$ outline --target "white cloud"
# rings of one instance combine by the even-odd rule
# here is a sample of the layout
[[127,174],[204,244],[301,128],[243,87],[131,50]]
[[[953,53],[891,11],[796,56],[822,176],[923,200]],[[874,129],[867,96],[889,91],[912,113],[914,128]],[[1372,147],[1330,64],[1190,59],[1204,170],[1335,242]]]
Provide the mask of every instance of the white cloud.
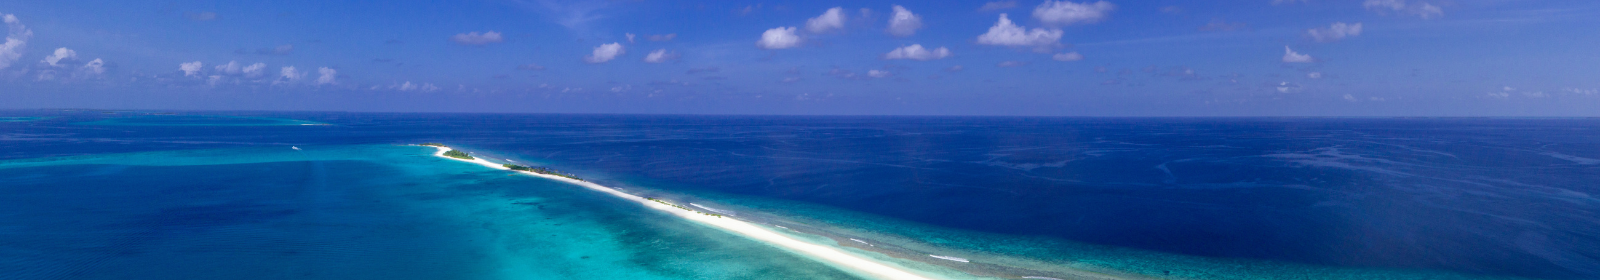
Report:
[[630,42],[630,44],[635,43],[635,39],[636,35],[631,33],[625,33],[625,37],[626,37],[628,42]]
[[1381,14],[1393,13],[1414,15],[1424,19],[1430,19],[1444,16],[1440,7],[1424,2],[1408,3],[1404,0],[1367,0],[1363,2],[1363,7]]
[[1313,79],[1319,79],[1323,77],[1323,74],[1319,72],[1309,72],[1311,73],[1307,73],[1307,77]]
[[786,83],[791,83],[800,81],[802,79],[799,77],[787,77],[783,79],[782,78],[781,82]]
[[607,62],[625,53],[623,46],[616,42],[608,44],[604,44],[595,48],[592,52],[592,55],[584,57],[586,62],[593,63],[602,63]]
[[892,73],[888,71],[878,70],[869,70],[868,72],[868,76],[874,78],[882,78],[890,76]]
[[419,88],[421,92],[431,92],[436,91],[441,89],[441,88],[430,83],[425,83]]
[[280,76],[284,81],[288,82],[292,82],[297,81],[303,78],[307,72],[297,71],[295,67],[291,66],[281,67]]
[[501,33],[493,31],[488,31],[481,34],[477,32],[472,32],[454,35],[450,39],[458,44],[469,45],[483,45],[493,43],[499,43],[504,41]]
[[796,27],[780,27],[767,30],[762,34],[762,38],[755,44],[760,48],[765,49],[781,49],[792,48],[798,46],[801,40],[796,34]]
[[226,64],[215,66],[214,69],[218,72],[231,75],[235,75],[240,73],[242,69],[241,65],[235,61],[231,61]]
[[1281,93],[1290,93],[1299,92],[1301,88],[1301,85],[1285,82],[1279,82],[1281,83],[1274,88]]
[[0,17],[7,26],[8,32],[3,45],[0,45],[0,70],[8,67],[19,59],[26,45],[26,43],[33,35],[32,31],[24,26],[13,14],[2,14]]
[[264,70],[266,66],[264,63],[256,63],[251,65],[243,67],[242,72],[248,77],[259,77],[264,75]]
[[997,67],[1006,68],[1022,66],[1027,64],[1026,62],[1018,61],[1003,61],[996,64]]
[[892,6],[893,12],[889,20],[889,25],[886,31],[893,36],[905,37],[913,35],[916,31],[922,27],[921,16],[913,14],[912,12],[899,5]]
[[416,85],[408,81],[407,81],[402,84],[398,85],[397,89],[400,91],[409,91],[414,90],[418,88],[418,85]]
[[1034,17],[1047,25],[1062,26],[1076,24],[1082,24],[1095,23],[1104,20],[1109,12],[1115,9],[1115,5],[1105,1],[1100,1],[1093,3],[1076,3],[1068,1],[1047,1],[1035,8],[1033,12]]
[[336,84],[337,70],[326,67],[320,67],[318,70],[319,76],[317,80],[316,79],[316,84],[320,85],[325,84]]
[[102,59],[97,58],[83,65],[81,69],[88,73],[97,74],[101,74],[105,72],[104,63]]
[[1594,95],[1600,93],[1600,89],[1596,89],[1592,88],[1591,89],[1571,88],[1563,88],[1562,91],[1574,94],[1590,95]]
[[1282,58],[1282,62],[1289,63],[1309,63],[1315,61],[1313,57],[1309,55],[1297,53],[1293,51],[1287,46],[1285,46],[1285,53]]
[[947,72],[959,72],[965,69],[962,65],[956,65],[943,69]]
[[1007,0],[1005,1],[1000,1],[988,2],[979,8],[980,11],[991,11],[1007,9],[1014,8],[1018,6],[1018,2],[1014,0]]
[[1347,37],[1352,37],[1360,35],[1362,31],[1362,23],[1347,24],[1342,22],[1337,22],[1326,28],[1316,28],[1307,30],[1305,34],[1318,42],[1333,42],[1341,40]]
[[677,59],[680,56],[676,53],[667,51],[666,49],[659,49],[652,52],[647,55],[644,61],[648,63],[661,63],[666,62]]
[[193,61],[195,62],[180,63],[180,70],[184,72],[186,76],[197,76],[201,70],[203,63],[199,61]]
[[835,7],[829,9],[821,15],[807,20],[806,25],[808,31],[815,33],[820,33],[836,29],[840,29],[844,27],[845,16],[842,11],[842,7]]
[[1344,96],[1343,94],[1343,99],[1349,102],[1356,102],[1359,100],[1350,94],[1345,94]]
[[1029,30],[1015,24],[1002,12],[997,23],[989,29],[987,33],[978,36],[976,43],[990,45],[1013,46],[1023,46],[1034,47],[1038,49],[1049,49],[1059,45],[1059,39],[1063,36],[1063,31],[1056,29],[1047,30],[1040,28]]
[[63,47],[55,50],[53,54],[46,56],[43,61],[51,66],[58,66],[58,63],[64,60],[70,61],[77,59],[76,52],[67,48]]
[[948,48],[942,47],[930,50],[925,48],[919,44],[911,45],[895,49],[884,55],[884,59],[896,59],[929,60],[942,59],[953,55]]
[[1052,56],[1052,60],[1067,62],[1075,61],[1079,61],[1083,59],[1083,55],[1082,55],[1077,52],[1069,52],[1067,53],[1059,53]]
[[214,86],[221,83],[224,77],[220,75],[211,75],[208,80],[206,84]]

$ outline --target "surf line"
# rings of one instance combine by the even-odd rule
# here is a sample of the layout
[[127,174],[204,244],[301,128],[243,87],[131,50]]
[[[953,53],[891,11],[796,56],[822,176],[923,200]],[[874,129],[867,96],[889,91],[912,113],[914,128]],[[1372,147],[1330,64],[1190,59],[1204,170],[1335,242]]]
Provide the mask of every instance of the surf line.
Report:
[[[921,275],[864,257],[850,254],[835,248],[803,241],[772,231],[758,225],[734,219],[704,215],[681,210],[661,203],[655,203],[645,198],[626,193],[594,183],[564,177],[524,171],[513,171],[524,174],[563,182],[610,194],[617,197],[638,203],[646,207],[668,213],[684,219],[693,221],[771,245],[859,273],[882,279],[936,279]],[[501,170],[511,170],[506,167],[480,158],[466,159],[449,157],[444,154],[455,149],[447,147],[427,145],[437,149],[433,156],[447,159],[478,164],[489,168]]]

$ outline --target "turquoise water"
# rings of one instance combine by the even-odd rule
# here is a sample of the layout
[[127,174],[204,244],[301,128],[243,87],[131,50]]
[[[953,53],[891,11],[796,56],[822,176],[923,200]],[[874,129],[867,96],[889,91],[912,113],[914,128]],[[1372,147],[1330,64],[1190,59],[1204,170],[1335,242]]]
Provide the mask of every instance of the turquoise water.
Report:
[[8,279],[748,279],[850,279],[850,274],[770,247],[677,219],[610,196],[564,184],[432,157],[432,148],[378,145],[302,146],[303,152],[284,147],[171,151],[0,161],[0,191],[7,194],[0,202],[0,277]]

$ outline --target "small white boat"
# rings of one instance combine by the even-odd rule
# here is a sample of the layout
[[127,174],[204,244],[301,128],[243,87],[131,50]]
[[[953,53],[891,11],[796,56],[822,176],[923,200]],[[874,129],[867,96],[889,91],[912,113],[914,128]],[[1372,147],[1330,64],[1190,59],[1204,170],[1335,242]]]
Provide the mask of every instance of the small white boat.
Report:
[[870,246],[874,247],[876,246],[869,243],[858,239],[852,238],[850,238],[850,240],[864,244]]
[[953,261],[962,262],[964,263],[971,262],[967,259],[956,257],[945,256],[933,255],[930,254],[929,256],[935,258]]

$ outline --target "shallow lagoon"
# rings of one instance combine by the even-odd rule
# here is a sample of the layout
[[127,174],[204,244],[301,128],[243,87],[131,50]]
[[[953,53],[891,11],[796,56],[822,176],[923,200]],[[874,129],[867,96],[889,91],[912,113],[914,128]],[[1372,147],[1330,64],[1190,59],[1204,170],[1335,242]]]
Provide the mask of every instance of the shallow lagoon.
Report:
[[8,194],[0,200],[0,238],[0,269],[11,279],[497,279],[742,279],[773,276],[796,279],[843,279],[852,277],[835,269],[759,244],[670,218],[597,193],[539,179],[428,157],[428,147],[381,146],[308,146],[297,152],[286,147],[134,153],[0,162],[0,190]]

